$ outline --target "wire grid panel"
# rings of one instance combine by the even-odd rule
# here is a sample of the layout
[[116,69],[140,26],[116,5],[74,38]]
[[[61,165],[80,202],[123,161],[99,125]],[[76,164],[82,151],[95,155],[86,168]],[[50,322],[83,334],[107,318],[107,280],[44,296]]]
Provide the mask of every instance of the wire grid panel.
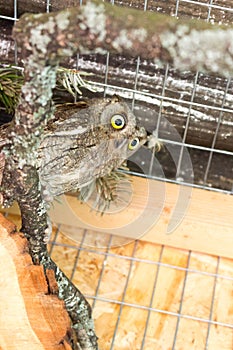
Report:
[[[187,72],[178,72],[171,67],[159,68],[152,62],[126,58],[107,54],[106,56],[94,55],[76,56],[70,59],[69,66],[94,73],[92,82],[102,95],[118,94],[128,100],[139,119],[149,132],[155,131],[158,138],[164,146],[161,151],[156,157],[163,171],[163,175],[158,175],[154,155],[148,152],[148,159],[133,158],[130,170],[132,174],[143,174],[152,178],[221,191],[232,193],[233,149],[233,123],[232,119],[233,85],[232,80],[219,77],[209,76],[200,72],[195,73]],[[196,18],[227,25],[232,23],[232,15],[233,11],[231,0],[219,1],[208,0],[204,1],[180,0],[157,1],[125,0],[112,2],[116,4],[134,7],[146,10],[164,13],[181,18]],[[11,16],[0,15],[0,20],[13,23],[22,11],[20,2],[14,0],[14,5]],[[54,9],[52,1],[46,0],[40,10],[48,12]],[[18,64],[17,48],[14,47],[14,62]],[[187,162],[185,155],[188,151],[191,167]],[[171,149],[175,152],[175,156],[171,156]]]
[[[101,350],[123,350],[182,349],[215,350],[219,349],[230,350],[233,346],[233,318],[232,314],[233,266],[232,260],[152,244],[138,241],[133,242],[124,247],[111,248],[112,235],[106,236],[107,246],[101,249],[86,244],[89,233],[84,230],[80,245],[75,245],[69,239],[62,235],[58,228],[54,234],[50,248],[50,252],[53,258],[85,295],[92,306],[99,343]],[[96,242],[100,239],[96,235]]]
[[[139,58],[134,62],[123,65],[124,75],[119,74],[119,56],[116,66],[113,59],[107,55],[104,69],[105,77],[103,83],[101,78],[95,80],[96,86],[104,86],[104,95],[116,93],[132,101],[132,107],[149,131],[156,130],[156,134],[165,146],[157,157],[164,171],[164,178],[170,181],[183,184],[191,184],[199,187],[232,192],[233,150],[222,141],[228,138],[232,133],[232,97],[233,87],[231,79],[223,79],[219,85],[215,79],[197,72],[194,76],[186,73],[179,74],[167,65],[164,70],[154,67],[148,70],[148,63],[140,62]],[[115,1],[118,5],[134,6],[138,8],[166,13],[178,17],[204,18],[208,21],[228,24],[233,11],[229,1],[224,2],[224,7],[214,4],[212,0],[204,2],[198,1],[180,1],[130,1]],[[158,176],[156,166],[153,173],[154,154],[146,162],[151,164],[148,168],[144,166],[145,158],[135,160],[140,169],[131,167],[131,173],[143,172],[147,176],[157,179],[162,179]],[[89,61],[89,58],[78,59],[77,66],[83,69],[89,65],[93,67],[96,63],[95,73],[97,77],[101,68],[98,62]],[[193,176],[189,174],[190,168],[184,156],[184,149],[189,151],[193,168]],[[169,145],[176,149],[176,159],[170,157]],[[175,130],[168,131],[167,123],[173,125]],[[213,127],[209,126],[214,118]],[[202,124],[197,129],[197,123]],[[178,129],[179,135],[175,134]],[[209,138],[208,134],[212,134]]]

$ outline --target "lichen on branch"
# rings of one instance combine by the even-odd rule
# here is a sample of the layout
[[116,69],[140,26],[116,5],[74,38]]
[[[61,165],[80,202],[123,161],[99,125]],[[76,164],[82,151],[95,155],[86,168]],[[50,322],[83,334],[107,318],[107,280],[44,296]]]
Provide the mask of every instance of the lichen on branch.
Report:
[[[172,64],[175,68],[189,70],[199,70],[204,72],[215,73],[225,76],[233,75],[233,28],[229,26],[212,25],[204,21],[196,20],[179,20],[173,17],[159,14],[148,11],[144,12],[130,8],[120,7],[94,0],[93,2],[88,1],[81,7],[72,8],[56,13],[33,15],[24,15],[16,25],[15,37],[26,45],[20,49],[27,51],[30,45],[35,44],[36,49],[44,53],[46,57],[50,59],[64,55],[68,56],[77,51],[84,54],[96,52],[101,53],[109,52],[123,54],[127,56],[139,56],[146,59],[153,59],[160,62]],[[27,40],[29,36],[37,39]]]

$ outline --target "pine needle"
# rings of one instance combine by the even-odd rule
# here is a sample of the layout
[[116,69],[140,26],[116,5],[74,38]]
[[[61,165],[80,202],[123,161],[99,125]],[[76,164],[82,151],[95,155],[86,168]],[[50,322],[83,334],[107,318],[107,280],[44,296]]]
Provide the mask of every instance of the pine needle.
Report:
[[[4,66],[0,68],[0,102],[3,106],[7,113],[14,114],[15,109],[18,103],[22,85],[24,81],[23,70],[22,68],[13,66]],[[69,69],[62,67],[58,68],[57,80],[56,89],[63,89],[69,92],[75,99],[77,95],[82,95],[81,88],[85,88],[92,92],[96,92],[97,91],[89,82],[86,78],[94,74],[83,71],[79,71],[74,69]]]
[[[120,194],[121,190],[124,195],[127,191],[127,185],[130,184],[130,176],[122,172],[122,170],[128,170],[124,165],[121,169],[115,169],[109,174],[105,176],[96,179],[90,184],[86,186],[79,191],[78,198],[81,202],[86,202],[91,199],[92,203],[92,209],[100,212],[102,216],[110,207],[112,203],[117,204],[122,201]],[[125,186],[126,188],[122,188]]]
[[8,66],[10,67],[0,67],[0,101],[8,114],[14,114],[15,109],[18,103],[21,89],[24,79],[21,71],[18,70],[14,67]]
[[82,91],[79,89],[84,88],[85,88],[92,92],[96,92],[96,88],[95,90],[92,85],[89,84],[88,80],[87,80],[82,77],[87,77],[93,75],[92,73],[88,73],[84,71],[81,71],[73,69],[69,69],[61,67],[58,68],[57,81],[57,88],[62,88],[66,90],[75,98],[76,94],[81,95],[82,95]]

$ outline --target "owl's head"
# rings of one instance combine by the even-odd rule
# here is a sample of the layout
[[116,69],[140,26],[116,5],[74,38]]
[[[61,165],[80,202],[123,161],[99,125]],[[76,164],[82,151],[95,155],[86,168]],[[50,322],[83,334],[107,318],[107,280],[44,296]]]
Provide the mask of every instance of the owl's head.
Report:
[[129,107],[126,102],[122,101],[118,96],[114,95],[114,96],[110,98],[102,99],[102,103],[104,104],[104,108],[100,108],[101,111],[96,121],[99,127],[103,129],[105,133],[105,140],[109,140],[112,144],[115,150],[121,149],[124,154],[121,155],[126,158],[136,151],[140,146],[146,142],[147,138],[147,133],[143,127],[139,127],[135,116],[132,111]]
[[[91,120],[92,127],[98,127],[105,131],[106,137],[110,139],[115,138],[129,137],[135,132],[136,124],[136,117],[130,109],[126,102],[122,101],[118,96],[114,95],[112,98],[93,99],[89,108],[92,110],[88,115],[93,116],[93,120]],[[98,114],[96,108],[98,105]]]

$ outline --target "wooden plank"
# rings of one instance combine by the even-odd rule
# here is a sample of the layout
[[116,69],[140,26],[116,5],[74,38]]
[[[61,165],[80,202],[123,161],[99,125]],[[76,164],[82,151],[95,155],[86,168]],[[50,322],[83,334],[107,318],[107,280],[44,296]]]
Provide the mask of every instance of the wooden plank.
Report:
[[46,278],[44,274],[43,266],[39,265],[33,265],[28,250],[27,242],[23,235],[15,232],[15,226],[0,215],[0,255],[2,263],[0,267],[0,349],[21,349],[25,348],[33,350],[72,350],[68,342],[69,340],[68,335],[71,329],[70,319],[64,306],[64,302],[58,299],[57,295],[53,294],[50,287],[55,286],[57,291],[57,285],[52,273],[48,271]]
[[[81,204],[74,196],[62,196],[59,201],[55,201],[50,211],[52,221],[56,224],[62,224],[61,230],[74,240],[79,241],[79,235],[80,231],[76,228],[82,228],[97,232],[113,234],[119,237],[126,237],[132,240],[139,238],[145,241],[167,245],[183,249],[188,249],[225,257],[232,257],[233,209],[233,200],[232,196],[221,193],[199,189],[193,189],[186,187],[182,196],[179,198],[181,188],[179,185],[164,183],[157,181],[145,179],[138,177],[132,177],[132,194],[128,203],[125,208],[112,208],[113,213],[108,213],[102,216],[98,212],[91,210],[91,203]],[[167,234],[167,230],[176,219],[180,222],[171,234]],[[180,202],[174,213],[174,209],[178,199],[178,197]],[[16,212],[14,208],[9,211]]]
[[[232,215],[233,205],[232,196],[194,188],[190,194],[189,189],[182,200],[190,200],[186,213],[182,213],[182,207],[176,210],[175,217],[184,215],[184,218],[171,234],[166,233],[178,196],[180,187],[176,185],[138,178],[133,178],[132,185],[132,196],[131,201],[127,207],[117,213],[101,216],[95,212],[91,211],[87,204],[81,204],[73,197],[64,197],[63,205],[56,203],[54,207],[51,211],[51,216],[54,221],[69,225],[86,228],[96,231],[114,234],[134,239],[139,238],[147,241],[171,246],[184,249],[189,249],[211,254],[228,257],[232,257],[232,247],[233,219]],[[65,227],[67,233],[74,239],[76,239],[75,232],[69,232],[69,228]],[[153,222],[152,227],[148,229],[149,223]],[[143,228],[148,230],[144,235]],[[164,199],[164,191],[166,195]],[[156,199],[152,197],[156,195]]]

